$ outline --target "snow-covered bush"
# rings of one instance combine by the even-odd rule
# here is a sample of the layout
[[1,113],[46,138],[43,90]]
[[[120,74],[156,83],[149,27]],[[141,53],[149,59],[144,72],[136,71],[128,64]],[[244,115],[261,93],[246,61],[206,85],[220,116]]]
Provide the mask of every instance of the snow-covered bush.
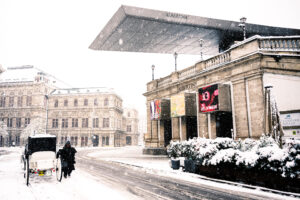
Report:
[[287,149],[280,149],[278,145],[275,142],[275,144],[263,147],[258,149],[257,152],[256,152],[259,157],[257,161],[257,166],[259,170],[270,171],[276,172],[278,174],[282,174],[283,170],[283,166],[285,165],[285,160],[287,159],[288,153]]
[[181,156],[182,152],[182,146],[181,142],[177,142],[171,141],[167,148],[167,153],[170,158],[177,158]]
[[236,165],[241,168],[247,168],[247,169],[255,167],[257,165],[257,161],[259,157],[256,153],[255,151],[238,151],[237,155],[236,156]]
[[295,178],[300,176],[300,141],[287,141],[285,146],[282,150],[272,137],[262,135],[259,140],[249,139],[235,141],[229,138],[217,138],[213,140],[212,139],[198,138],[191,139],[187,141],[177,142],[171,142],[167,150],[169,157],[178,157],[183,156],[189,159],[195,160],[202,165],[207,166],[212,165],[221,167],[225,165],[232,165],[242,169],[250,169],[273,173],[284,177]]
[[254,148],[258,146],[258,141],[253,139],[247,138],[246,139],[242,141],[243,140],[238,140],[237,143],[237,149],[238,149],[243,152],[250,151]]
[[221,138],[217,138],[213,140],[211,140],[211,144],[215,144],[218,150],[228,149],[230,148],[234,148],[234,150],[237,146],[237,142],[230,138],[223,138],[219,137]]
[[235,165],[238,153],[238,150],[236,150],[232,148],[228,148],[217,152],[207,163],[210,165],[218,165],[227,164],[231,164]]
[[191,139],[187,141],[183,141],[181,144],[182,149],[181,154],[182,157],[187,157],[185,158],[190,159],[195,160],[197,156],[196,146],[195,145],[195,140],[193,139]]
[[286,177],[295,178],[300,176],[300,141],[298,140],[290,140],[286,142],[286,145],[285,145],[288,151],[288,153],[285,164],[283,167],[283,176]]

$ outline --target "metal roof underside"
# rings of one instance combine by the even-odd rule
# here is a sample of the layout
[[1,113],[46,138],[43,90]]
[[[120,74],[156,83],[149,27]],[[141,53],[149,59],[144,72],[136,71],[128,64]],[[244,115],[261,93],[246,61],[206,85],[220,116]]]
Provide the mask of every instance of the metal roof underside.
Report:
[[[238,22],[207,18],[182,14],[153,10],[127,6],[121,6],[92,43],[89,48],[94,50],[113,51],[141,52],[152,53],[163,53],[172,54],[176,52],[179,54],[200,54],[200,51],[207,55],[213,55],[230,47],[236,41],[241,41],[243,38],[243,33]],[[247,38],[254,35],[273,36],[300,35],[300,30],[287,28],[273,27],[246,23],[246,30]],[[201,49],[199,42],[201,38],[204,42]]]

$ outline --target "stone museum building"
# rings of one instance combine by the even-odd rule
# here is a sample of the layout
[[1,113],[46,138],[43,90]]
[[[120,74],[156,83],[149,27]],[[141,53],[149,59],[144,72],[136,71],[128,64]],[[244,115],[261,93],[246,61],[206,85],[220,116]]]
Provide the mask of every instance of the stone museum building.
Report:
[[[239,22],[201,17],[169,12],[126,6],[121,6],[91,44],[90,48],[94,50],[157,53],[169,54],[174,56],[174,61],[175,70],[166,77],[154,79],[155,67],[152,67],[152,81],[147,83],[147,91],[143,94],[146,98],[147,114],[147,132],[144,138],[145,142],[144,153],[161,153],[171,141],[185,140],[195,137],[203,137],[207,138],[226,137],[237,139],[258,138],[264,133],[268,134],[273,131],[274,119],[281,122],[280,133],[284,133],[283,137],[296,139],[300,137],[300,29],[274,27],[247,23],[245,17],[241,18]],[[199,62],[182,70],[177,71],[177,61],[181,54],[199,55]],[[147,66],[155,65],[155,60]]]
[[0,146],[21,145],[26,137],[34,132],[45,132],[56,135],[59,144],[62,145],[69,139],[74,146],[114,146],[137,145],[139,133],[138,132],[138,113],[135,109],[123,108],[122,103],[122,98],[115,93],[113,89],[105,88],[66,88],[65,84],[54,77],[32,66],[22,66],[20,67],[10,67],[0,75]]
[[[228,137],[236,139],[258,138],[264,133],[270,133],[270,127],[267,114],[265,93],[269,85],[273,86],[272,92],[277,103],[280,113],[294,115],[300,112],[300,105],[299,101],[300,95],[300,36],[280,37],[265,37],[255,36],[234,45],[227,50],[219,54],[180,71],[174,72],[165,77],[151,81],[147,85],[147,92],[143,95],[147,96],[148,130],[146,137],[146,147],[166,147],[171,140],[177,141],[195,137],[215,138],[220,137]],[[300,138],[299,129],[299,124],[295,124],[293,128],[288,124],[284,127],[285,137]],[[290,129],[299,130],[294,134],[289,134]]]

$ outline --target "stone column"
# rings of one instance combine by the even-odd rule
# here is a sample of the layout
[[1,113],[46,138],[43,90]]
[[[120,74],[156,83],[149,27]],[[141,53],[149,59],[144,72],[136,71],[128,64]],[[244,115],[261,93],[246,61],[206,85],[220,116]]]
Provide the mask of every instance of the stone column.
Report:
[[147,132],[144,137],[145,137],[144,140],[145,138],[144,143],[145,141],[145,147],[149,147],[151,146],[151,142],[152,128],[152,121],[150,115],[150,102],[147,102],[147,106],[146,104],[147,108]]
[[181,141],[186,140],[187,140],[187,131],[186,122],[186,118],[185,117],[181,117],[181,134],[182,138],[181,136]]
[[164,139],[165,141],[164,134],[164,121],[160,120],[159,123],[160,121],[160,134],[159,147],[164,147]]
[[178,141],[180,140],[179,123],[179,119],[178,117],[174,117],[170,120],[172,120],[172,140],[174,141]]
[[151,121],[152,125],[152,132],[150,142],[151,147],[158,147],[158,122],[157,120],[153,120]]
[[200,113],[199,116],[198,124],[199,130],[199,135],[200,137],[209,138],[208,132],[208,128],[207,123],[208,125],[207,119],[207,115],[202,113]]
[[217,134],[216,133],[216,114],[215,113],[211,113],[210,115],[210,119],[211,131],[211,139],[215,139]]

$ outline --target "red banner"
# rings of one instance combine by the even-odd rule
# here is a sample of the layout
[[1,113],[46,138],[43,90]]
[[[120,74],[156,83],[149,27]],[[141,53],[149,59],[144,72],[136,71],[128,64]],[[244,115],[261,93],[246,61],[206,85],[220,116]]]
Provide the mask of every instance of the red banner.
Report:
[[218,103],[218,85],[216,84],[217,85],[206,86],[208,87],[201,88],[198,90],[199,94],[199,112],[210,112],[219,110]]

